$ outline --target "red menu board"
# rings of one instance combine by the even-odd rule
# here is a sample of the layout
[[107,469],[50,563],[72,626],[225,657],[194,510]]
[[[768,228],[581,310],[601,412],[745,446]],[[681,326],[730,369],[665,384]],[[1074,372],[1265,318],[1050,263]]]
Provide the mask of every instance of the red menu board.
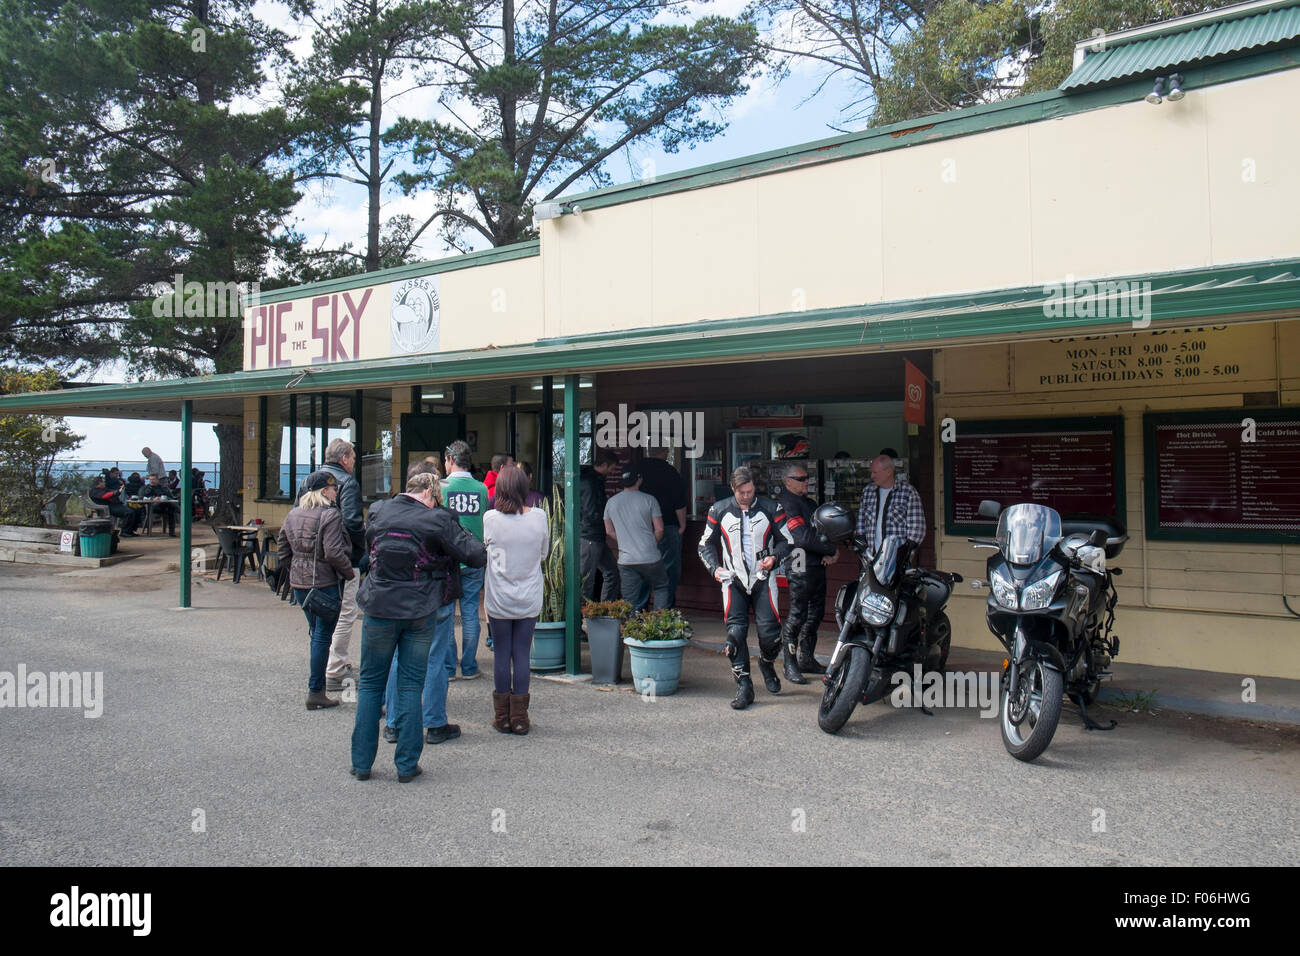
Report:
[[1300,415],[1268,419],[1235,412],[1231,421],[1181,421],[1156,424],[1148,451],[1148,469],[1155,468],[1155,523],[1159,529],[1201,529],[1210,531],[1292,533],[1300,531]]
[[986,432],[962,431],[961,426],[947,456],[950,525],[991,524],[977,515],[980,502],[988,498],[1005,506],[1027,502],[1041,503],[1063,514],[1085,513],[1115,516],[1120,514],[1118,463],[1121,443],[1118,423],[1109,427],[1097,424],[1070,426],[1048,420]]

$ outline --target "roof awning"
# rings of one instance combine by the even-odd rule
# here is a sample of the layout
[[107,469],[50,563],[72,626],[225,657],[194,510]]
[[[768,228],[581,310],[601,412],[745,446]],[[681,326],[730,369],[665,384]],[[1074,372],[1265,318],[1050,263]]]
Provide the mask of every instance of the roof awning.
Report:
[[1068,309],[1061,310],[1061,289],[1041,285],[968,294],[707,321],[543,339],[531,344],[311,366],[279,368],[146,383],[84,387],[52,392],[0,396],[0,413],[45,412],[60,415],[175,418],[182,399],[194,400],[196,413],[232,412],[238,420],[243,397],[288,391],[313,392],[492,379],[521,375],[567,374],[755,360],[818,354],[961,345],[1071,334],[1098,334],[1135,328],[1133,315],[1116,313],[1113,306],[1140,284],[1143,302],[1140,328],[1159,328],[1197,321],[1236,322],[1300,317],[1300,258],[1152,275],[1073,279]]
[[1080,45],[1086,55],[1059,87],[1061,91],[1070,92],[1149,75],[1175,72],[1176,68],[1260,51],[1266,48],[1300,43],[1300,5],[1294,4],[1234,18],[1228,11],[1218,11],[1226,18],[1208,23],[1193,17],[1185,29],[1148,35],[1138,34],[1126,40],[1126,34],[1099,37],[1094,41]]

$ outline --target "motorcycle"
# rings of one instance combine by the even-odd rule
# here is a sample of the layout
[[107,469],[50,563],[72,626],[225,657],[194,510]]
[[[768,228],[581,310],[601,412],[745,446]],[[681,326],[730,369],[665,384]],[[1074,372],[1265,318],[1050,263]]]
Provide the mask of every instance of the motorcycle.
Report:
[[1032,761],[1045,751],[1057,728],[1065,694],[1075,703],[1088,730],[1111,730],[1117,725],[1102,726],[1090,718],[1086,708],[1097,700],[1101,682],[1110,676],[1108,668],[1119,650],[1119,640],[1112,632],[1117,594],[1113,578],[1123,572],[1105,564],[1119,555],[1128,538],[1124,528],[1111,518],[1083,514],[1064,519],[1053,509],[1034,503],[1015,504],[1003,510],[997,502],[983,501],[978,509],[979,516],[997,520],[996,538],[968,538],[977,547],[991,547],[998,551],[987,560],[987,582],[972,581],[973,588],[989,587],[986,609],[987,626],[1008,652],[1001,681],[1000,725],[1004,747],[1017,760]]
[[895,672],[912,675],[914,665],[919,662],[925,672],[943,672],[951,644],[951,625],[944,610],[954,584],[963,580],[959,574],[907,567],[916,546],[910,540],[888,536],[875,556],[869,554],[866,541],[855,536],[848,545],[860,558],[861,570],[858,580],[840,587],[834,608],[840,633],[824,679],[825,687],[818,712],[818,723],[822,730],[832,734],[841,729],[859,703],[869,704],[888,695]]

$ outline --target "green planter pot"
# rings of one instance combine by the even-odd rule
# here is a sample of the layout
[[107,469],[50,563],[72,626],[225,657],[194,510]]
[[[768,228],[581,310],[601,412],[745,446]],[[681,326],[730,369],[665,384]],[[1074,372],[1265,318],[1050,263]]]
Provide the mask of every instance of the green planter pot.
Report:
[[684,639],[644,642],[626,636],[622,641],[629,649],[634,686],[639,693],[651,693],[656,696],[666,696],[676,692],[680,678],[683,650],[691,641]]
[[529,662],[530,670],[542,672],[562,670],[566,665],[565,649],[566,623],[562,622],[539,622],[535,627]]
[[594,684],[617,684],[620,679],[623,666],[624,646],[620,639],[620,621],[613,617],[594,617],[587,619],[587,630],[593,679]]

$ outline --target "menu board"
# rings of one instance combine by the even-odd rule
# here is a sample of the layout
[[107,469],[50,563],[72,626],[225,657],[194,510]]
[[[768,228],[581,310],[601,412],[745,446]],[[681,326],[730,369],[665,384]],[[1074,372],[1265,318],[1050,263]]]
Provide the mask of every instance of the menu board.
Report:
[[1227,412],[1163,414],[1146,415],[1147,523],[1150,537],[1189,540],[1295,541],[1300,534],[1300,412],[1231,410]]
[[958,425],[956,441],[945,444],[945,474],[948,533],[986,532],[993,522],[978,515],[980,502],[989,498],[1004,507],[1025,502],[1041,503],[1064,514],[1079,513],[1121,516],[1123,496],[1122,455],[1122,420],[1114,417],[1083,420],[1038,419],[1009,422],[981,422]]

